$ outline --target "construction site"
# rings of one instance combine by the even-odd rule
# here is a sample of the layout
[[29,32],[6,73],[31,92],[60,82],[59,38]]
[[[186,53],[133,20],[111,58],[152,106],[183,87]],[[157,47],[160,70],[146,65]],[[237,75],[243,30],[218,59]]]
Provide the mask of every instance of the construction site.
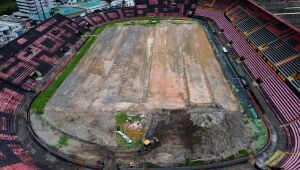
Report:
[[[249,153],[254,149],[253,134],[249,125],[243,121],[244,111],[235,94],[231,84],[226,78],[207,36],[204,27],[198,22],[191,20],[166,19],[154,24],[148,24],[141,21],[116,23],[107,26],[77,66],[58,89],[46,106],[42,115],[31,114],[31,123],[34,130],[41,140],[67,154],[73,155],[94,161],[103,161],[107,163],[126,164],[134,162],[149,162],[162,166],[170,164],[182,165],[189,159],[205,161],[219,161],[242,154]],[[141,154],[137,151],[150,142],[152,138],[157,144]]]

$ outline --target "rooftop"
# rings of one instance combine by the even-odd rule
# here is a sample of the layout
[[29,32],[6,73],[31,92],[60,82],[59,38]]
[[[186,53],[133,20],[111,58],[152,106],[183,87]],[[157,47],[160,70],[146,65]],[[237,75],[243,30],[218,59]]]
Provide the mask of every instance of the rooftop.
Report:
[[65,6],[61,6],[57,8],[58,11],[57,12],[63,15],[71,15],[77,13],[84,12],[84,10],[79,7]]
[[2,15],[4,16],[0,16],[0,21],[12,22],[17,23],[22,23],[26,21],[28,19],[21,19],[16,17],[12,15]]

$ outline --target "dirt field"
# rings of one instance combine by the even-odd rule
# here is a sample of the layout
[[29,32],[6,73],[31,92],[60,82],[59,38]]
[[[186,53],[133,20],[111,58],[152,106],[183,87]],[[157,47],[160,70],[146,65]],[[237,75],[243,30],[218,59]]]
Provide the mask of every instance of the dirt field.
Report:
[[[176,133],[165,147],[166,154],[161,153],[164,158],[161,163],[168,163],[169,158],[176,162],[183,161],[187,155],[200,156],[199,154],[194,154],[194,150],[200,150],[204,147],[193,147],[193,140],[181,140],[185,139],[194,139],[201,128],[192,129],[195,123],[190,118],[189,108],[204,108],[208,107],[222,109],[231,113],[238,113],[241,109],[226,80],[201,25],[192,21],[181,21],[182,24],[171,24],[166,21],[155,26],[144,26],[140,25],[130,26],[121,25],[108,28],[99,37],[85,57],[57,91],[45,108],[44,114],[38,119],[34,118],[35,123],[41,123],[41,120],[65,133],[96,144],[103,145],[115,148],[117,144],[114,134],[115,126],[115,114],[119,111],[129,111],[137,114],[150,115],[147,119],[149,123],[157,111],[162,109],[175,111],[175,118],[178,113],[175,110],[185,110],[173,121],[179,126],[174,126]],[[158,134],[164,141],[163,136],[172,136],[172,131],[166,129],[165,124],[158,127],[162,130]],[[227,140],[231,143],[238,142],[239,137],[244,138],[243,133],[239,135],[240,131],[232,131],[233,137]],[[245,138],[245,144],[237,144],[234,152],[241,148],[249,146],[249,136]],[[221,151],[225,156],[229,153],[220,142],[221,138],[215,143],[223,146]],[[204,152],[205,157],[214,157],[218,150],[214,152]],[[171,153],[170,145],[178,146],[175,153]],[[37,134],[43,134],[44,128],[35,128]],[[218,129],[226,128],[228,121],[225,121],[224,126],[220,125]],[[242,122],[242,117],[239,113],[235,118]],[[204,143],[216,137],[212,135],[210,139],[203,139]],[[179,155],[177,161],[170,154]],[[50,136],[41,135],[45,140]],[[156,162],[160,158],[153,155]],[[224,136],[223,132],[214,135]],[[248,129],[242,125],[238,126],[243,126],[241,130]],[[229,126],[230,133],[233,127]],[[41,127],[37,125],[33,127]]]

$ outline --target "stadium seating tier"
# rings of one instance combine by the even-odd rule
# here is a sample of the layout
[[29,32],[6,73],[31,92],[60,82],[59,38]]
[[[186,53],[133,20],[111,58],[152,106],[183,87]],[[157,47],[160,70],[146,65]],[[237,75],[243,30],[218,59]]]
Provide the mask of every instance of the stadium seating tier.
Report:
[[[228,41],[232,41],[232,46],[239,56],[243,58],[243,63],[254,81],[258,79],[263,80],[259,87],[268,97],[268,99],[274,107],[278,116],[282,118],[283,123],[290,124],[290,136],[288,139],[292,145],[289,149],[289,153],[278,166],[287,169],[300,169],[300,158],[299,154],[300,148],[300,141],[299,121],[297,121],[300,117],[300,99],[277,75],[259,55],[253,50],[248,50],[253,47],[248,43],[246,39],[242,38],[238,30],[234,29],[234,21],[226,19],[232,17],[236,14],[238,14],[237,9],[232,9],[233,12],[229,11],[225,17],[222,12],[201,7],[198,7],[195,12],[195,17],[204,17],[213,20],[226,37]],[[298,53],[291,53],[294,48],[285,49],[289,46],[284,46],[284,42],[280,42],[282,44],[271,46],[275,43],[278,43],[282,40],[277,40],[276,35],[272,34],[267,28],[263,27],[255,37],[252,33],[252,38],[256,40],[251,42],[256,42],[256,47],[258,43],[260,45],[265,43],[269,43],[266,52],[271,48],[273,53],[271,56],[275,62],[281,61],[297,54]],[[280,67],[288,72],[299,72],[299,58],[287,62]],[[234,44],[243,44],[243,46],[239,45]],[[299,34],[291,36],[294,37]],[[259,39],[260,35],[262,39]]]

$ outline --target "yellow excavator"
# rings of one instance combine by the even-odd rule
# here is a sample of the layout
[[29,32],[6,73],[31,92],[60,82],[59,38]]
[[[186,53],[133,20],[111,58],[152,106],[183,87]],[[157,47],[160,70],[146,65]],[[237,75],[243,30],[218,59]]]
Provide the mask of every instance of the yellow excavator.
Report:
[[150,151],[159,145],[160,141],[155,137],[153,137],[150,139],[145,138],[141,147],[138,151],[139,156],[140,155],[143,155]]

